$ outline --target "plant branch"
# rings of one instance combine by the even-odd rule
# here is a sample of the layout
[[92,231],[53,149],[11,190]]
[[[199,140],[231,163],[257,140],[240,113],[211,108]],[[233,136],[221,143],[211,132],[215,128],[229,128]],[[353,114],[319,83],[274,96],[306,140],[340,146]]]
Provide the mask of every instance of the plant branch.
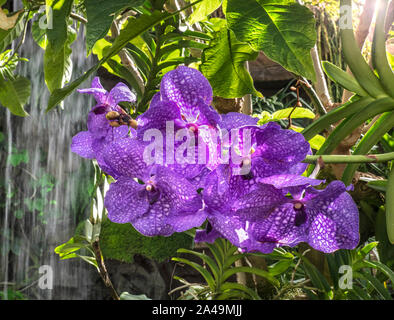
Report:
[[306,156],[306,159],[301,162],[308,163],[315,163],[321,161],[324,163],[373,163],[386,162],[394,160],[394,151],[389,153],[380,154],[358,155],[316,155]]
[[70,15],[70,17],[84,24],[87,24],[88,20],[81,16],[75,13],[71,12]]
[[[121,49],[118,54],[121,60],[122,64],[128,71],[135,75],[135,79],[139,88],[141,93],[143,94],[145,89],[144,81],[143,80],[135,64],[129,56],[126,50],[125,49]],[[116,20],[114,20],[111,26],[111,32],[112,38],[115,38],[119,36],[119,29]]]
[[[370,28],[374,14],[376,5],[376,0],[366,0],[364,4],[362,14],[361,12],[359,23],[355,32],[355,38],[357,43],[360,50],[362,50],[366,39],[369,33]],[[346,103],[353,94],[354,93],[344,90],[342,97],[342,103]],[[350,75],[351,73],[350,69],[347,66],[347,71]]]
[[321,65],[321,63],[316,44],[311,50],[311,55],[314,66],[315,73],[316,77],[316,81],[315,86],[317,95],[319,99],[323,105],[325,110],[329,110],[332,109],[333,103],[330,96],[327,85],[326,79],[323,71]]
[[120,300],[120,298],[115,289],[111,281],[105,265],[104,262],[98,239],[96,239],[92,244],[93,249],[97,264],[99,273],[106,287],[108,287],[111,293],[112,298],[115,300]]

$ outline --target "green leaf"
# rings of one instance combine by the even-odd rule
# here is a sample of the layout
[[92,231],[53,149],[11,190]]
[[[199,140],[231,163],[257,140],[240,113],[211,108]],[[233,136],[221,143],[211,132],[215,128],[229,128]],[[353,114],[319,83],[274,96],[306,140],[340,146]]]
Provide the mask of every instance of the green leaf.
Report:
[[26,16],[26,14],[20,14],[13,28],[6,30],[0,29],[0,52],[4,51],[8,45],[10,45],[14,39],[18,38],[21,34],[23,30],[24,26],[24,19]]
[[198,257],[204,261],[210,268],[214,276],[216,281],[218,281],[220,272],[218,267],[214,260],[205,254],[191,250],[180,248],[182,249],[178,249],[177,252],[182,253],[186,253],[194,255]]
[[0,78],[0,103],[7,108],[15,115],[23,117],[27,116],[28,114],[24,109],[24,105],[27,103],[30,96],[31,87],[30,84],[30,80],[24,77],[19,77],[12,80],[4,80]]
[[32,23],[32,36],[34,40],[41,48],[45,50],[47,45],[47,42],[46,29],[40,27],[39,24],[39,18]]
[[[378,120],[377,120],[363,137],[357,146],[352,155],[359,155],[368,154],[371,149],[380,141],[382,137],[394,127],[394,112],[387,112],[380,116]],[[342,176],[342,181],[348,186],[351,182],[355,173],[359,166],[359,164],[348,164],[345,169]]]
[[61,51],[68,38],[68,20],[71,10],[73,0],[46,0],[47,17],[50,13],[49,8],[53,9],[52,10],[52,28],[46,29],[47,38],[49,43],[52,45],[53,51],[55,54],[59,51]]
[[332,80],[340,85],[344,88],[351,92],[353,92],[361,96],[367,96],[368,94],[358,83],[354,77],[350,74],[339,68],[333,64],[327,61],[323,61],[322,64],[324,70],[328,77]]
[[328,292],[332,290],[327,280],[319,270],[304,256],[299,254],[297,254],[302,260],[304,264],[305,271],[311,280],[311,281],[315,287],[324,292]]
[[122,292],[120,296],[120,300],[153,300],[149,298],[144,294],[138,295],[134,295],[127,292]]
[[90,52],[97,40],[101,39],[107,34],[114,19],[117,13],[123,9],[130,7],[134,7],[139,6],[143,4],[144,0],[118,0],[114,1],[102,0],[85,0],[84,2],[86,9],[87,20],[88,20],[86,27],[86,48],[88,53]]
[[257,293],[251,289],[243,285],[238,283],[234,283],[226,282],[221,285],[221,291],[232,290],[236,290],[241,291],[246,293],[254,300],[261,300],[261,299]]
[[26,163],[26,165],[29,161],[29,155],[27,151],[28,150],[22,150],[24,151],[14,152],[9,156],[8,160],[10,164],[14,167],[15,167],[22,163]]
[[250,75],[245,66],[245,62],[256,59],[258,53],[253,50],[249,45],[239,42],[236,38],[233,32],[224,27],[214,34],[214,38],[211,42],[209,47],[203,51],[202,62],[200,66],[200,70],[209,81],[213,89],[213,95],[225,98],[235,98],[242,97],[247,94],[252,94],[262,97],[261,93],[257,92],[253,84],[253,80]]
[[274,285],[274,286],[279,287],[280,285],[279,281],[271,274],[268,272],[257,268],[246,266],[248,267],[234,267],[225,271],[222,276],[222,282],[226,281],[230,276],[239,272],[251,273],[262,277],[266,279]]
[[354,272],[353,276],[356,278],[360,278],[368,281],[371,286],[377,291],[384,300],[392,300],[390,293],[379,280],[370,274],[366,271],[361,271],[363,272]]
[[172,260],[178,262],[186,264],[190,266],[200,273],[204,278],[211,290],[214,291],[216,290],[216,283],[214,279],[210,273],[204,268],[200,265],[196,263],[183,258],[173,257]]
[[71,7],[74,0],[46,0],[47,15],[51,14],[48,8],[52,8],[52,28],[46,28],[46,34],[48,42],[46,46],[44,57],[44,67],[45,81],[50,92],[63,87],[65,83],[69,81],[71,77],[72,68],[71,53],[72,51],[70,47],[71,43],[75,40],[76,36],[71,27],[68,27],[68,19],[71,12]]
[[366,245],[359,251],[362,257],[365,258],[367,255],[368,254],[376,247],[377,247],[378,243],[379,242],[371,242]]
[[310,110],[305,108],[298,107],[294,108],[291,107],[289,108],[282,109],[277,111],[272,114],[272,118],[273,120],[277,120],[288,119],[291,114],[291,118],[306,118],[313,119],[315,118],[315,114]]
[[70,240],[63,244],[58,246],[54,249],[54,252],[59,255],[60,258],[63,258],[74,252],[87,247],[87,243],[79,242],[82,240],[75,237],[72,237]]
[[381,192],[385,192],[387,187],[387,180],[372,180],[367,182],[367,186],[373,189]]
[[272,265],[271,264],[268,268],[270,274],[274,276],[279,275],[287,271],[290,266],[291,266],[292,262],[291,260],[281,260]]
[[229,28],[234,32],[238,40],[249,43],[255,51],[262,51],[272,60],[277,62],[289,71],[315,81],[315,74],[310,51],[315,44],[316,40],[315,21],[312,13],[307,7],[303,6],[292,0],[228,0],[226,15]]
[[110,58],[122,49],[129,41],[138,36],[158,23],[162,20],[168,18],[170,14],[156,11],[149,15],[142,15],[136,19],[132,18],[124,29],[122,29],[119,36],[112,45],[104,57],[95,65],[90,70],[86,71],[84,75],[70,83],[69,85],[61,89],[57,89],[51,94],[46,111],[48,112],[61,102],[66,97],[70,94],[81,84],[86,80],[106,62]]
[[137,81],[134,74],[121,64],[113,59],[111,59],[107,61],[107,63],[111,68],[114,74],[118,76],[127,81],[130,85],[136,92],[138,97],[142,97],[142,93],[140,89]]
[[69,32],[68,39],[61,48],[54,48],[52,42],[49,42],[46,46],[44,57],[44,67],[45,81],[50,92],[51,92],[62,87],[70,80],[72,72],[72,64],[71,55],[72,51],[70,45],[75,39],[75,33]]
[[188,19],[188,21],[191,25],[197,22],[202,21],[206,19],[208,15],[215,11],[221,4],[222,0],[204,0],[196,5],[193,10]]

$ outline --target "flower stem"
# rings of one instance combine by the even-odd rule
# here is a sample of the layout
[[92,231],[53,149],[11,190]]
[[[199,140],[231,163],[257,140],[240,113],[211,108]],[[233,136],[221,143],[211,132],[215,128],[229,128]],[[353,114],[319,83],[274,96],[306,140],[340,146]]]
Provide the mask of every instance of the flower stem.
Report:
[[389,153],[380,154],[358,155],[314,155],[306,156],[306,159],[302,162],[307,163],[315,163],[319,161],[323,161],[323,163],[371,163],[386,162],[394,160],[394,151]]

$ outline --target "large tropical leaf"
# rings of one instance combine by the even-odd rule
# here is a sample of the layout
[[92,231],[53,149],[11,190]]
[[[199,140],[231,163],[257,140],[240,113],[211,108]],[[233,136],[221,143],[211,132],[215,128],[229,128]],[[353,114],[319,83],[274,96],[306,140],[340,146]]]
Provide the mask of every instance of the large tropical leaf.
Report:
[[253,80],[245,66],[246,61],[253,60],[257,58],[257,52],[253,50],[250,46],[237,40],[233,32],[225,26],[215,33],[215,38],[211,41],[210,47],[203,51],[202,62],[200,70],[209,81],[213,89],[214,95],[226,98],[235,98],[242,97],[247,94],[254,94],[262,97],[262,94],[256,91],[253,84]]
[[255,51],[261,50],[271,59],[277,62],[289,71],[312,80],[316,79],[310,52],[316,41],[315,21],[312,13],[309,9],[293,0],[228,0],[226,15],[229,28],[234,32],[238,40],[249,43]]

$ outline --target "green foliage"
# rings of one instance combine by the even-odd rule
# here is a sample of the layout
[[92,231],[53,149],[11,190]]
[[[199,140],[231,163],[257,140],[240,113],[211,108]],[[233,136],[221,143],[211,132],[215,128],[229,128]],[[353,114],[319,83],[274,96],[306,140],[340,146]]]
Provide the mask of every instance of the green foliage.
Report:
[[26,78],[18,75],[15,79],[7,79],[7,80],[0,78],[0,103],[4,106],[8,108],[13,114],[23,117],[28,115],[23,106],[27,103],[30,96],[30,80]]
[[242,43],[237,40],[233,32],[224,25],[221,29],[214,33],[214,38],[210,41],[210,46],[203,51],[202,62],[200,66],[200,70],[209,81],[212,86],[214,95],[226,98],[237,98],[242,97],[247,94],[253,94],[262,97],[261,93],[257,92],[253,85],[253,81],[245,65],[247,61],[256,59],[258,53],[251,48],[248,44]]
[[204,0],[195,6],[193,11],[188,18],[188,23],[193,24],[197,22],[205,20],[208,16],[218,8],[219,8],[222,2],[222,0]]
[[87,0],[83,2],[85,3],[87,19],[88,21],[86,27],[86,45],[87,53],[89,54],[95,43],[100,39],[106,36],[115,17],[117,12],[121,11],[126,8],[135,7],[139,6],[143,4],[144,0],[119,0],[115,1],[99,0]]
[[134,295],[127,292],[123,292],[120,296],[120,300],[152,300],[149,298],[144,294],[138,295]]
[[11,28],[7,30],[0,29],[0,52],[3,52],[12,42],[14,40],[20,36],[23,31],[25,22],[23,18],[26,18],[26,14],[20,14],[17,19],[15,25]]
[[169,237],[164,237],[160,236],[154,237],[147,237],[142,235],[133,228],[131,224],[119,224],[113,223],[107,219],[102,222],[100,237],[100,243],[103,255],[106,259],[114,259],[125,262],[132,262],[134,254],[141,254],[157,261],[163,261],[173,256],[179,248],[184,247],[189,248],[192,244],[192,239],[187,235],[180,233],[176,233]]
[[[178,253],[193,255],[202,260],[203,264],[208,266],[209,269],[201,265],[186,258],[176,257],[172,258],[173,261],[179,262],[187,265],[193,268],[202,275],[207,283],[198,286],[188,284],[188,290],[183,294],[182,299],[191,299],[191,296],[195,297],[200,300],[222,300],[231,298],[242,299],[248,299],[259,300],[260,296],[253,290],[242,284],[232,282],[228,281],[230,277],[238,273],[243,272],[249,273],[263,278],[269,281],[273,286],[279,286],[279,281],[269,272],[256,268],[250,267],[234,266],[235,262],[247,256],[237,252],[237,248],[231,245],[227,240],[221,239],[217,239],[214,244],[206,243],[213,257],[193,250],[179,249]],[[174,278],[186,284],[188,283],[184,279],[177,277]]]
[[228,0],[226,15],[229,28],[234,32],[238,40],[249,43],[255,51],[261,50],[271,59],[277,62],[290,71],[312,80],[316,80],[310,51],[315,44],[316,40],[315,22],[312,12],[305,7],[292,0],[262,1],[264,0]]
[[0,291],[0,300],[26,300],[27,298],[23,293],[17,290],[9,289],[7,289],[7,294],[5,295],[3,291]]

